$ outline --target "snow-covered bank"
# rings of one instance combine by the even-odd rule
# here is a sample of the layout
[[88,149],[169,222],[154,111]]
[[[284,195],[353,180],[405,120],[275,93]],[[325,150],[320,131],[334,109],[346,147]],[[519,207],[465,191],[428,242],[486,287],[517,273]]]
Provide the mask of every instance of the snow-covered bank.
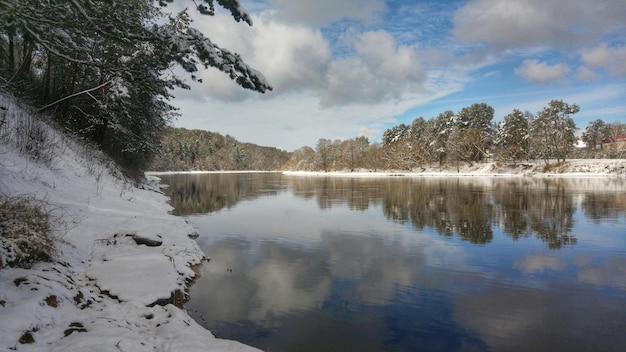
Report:
[[228,174],[249,173],[257,174],[260,173],[275,173],[281,171],[270,171],[248,170],[228,170],[212,171],[194,170],[189,171],[150,171],[145,174],[155,176],[162,175],[186,174]]
[[510,163],[493,162],[477,163],[472,165],[464,164],[442,168],[433,166],[409,171],[400,171],[396,170],[386,171],[372,171],[368,170],[320,172],[300,171],[284,171],[282,174],[296,176],[326,176],[349,177],[390,177],[395,176],[424,177],[489,176],[518,176],[553,177],[626,177],[626,159],[574,159],[561,163],[553,162],[548,166],[542,161],[525,162],[516,164]]
[[[187,315],[185,311],[168,302],[179,301],[189,282],[195,275],[191,267],[205,259],[202,251],[190,236],[195,230],[181,218],[168,214],[171,209],[165,196],[154,187],[144,185],[138,188],[118,177],[110,162],[99,153],[71,141],[44,125],[46,135],[44,147],[48,156],[45,161],[34,161],[33,155],[20,150],[9,137],[24,125],[21,120],[31,116],[10,98],[0,94],[0,106],[4,107],[0,132],[0,192],[5,197],[29,196],[35,198],[57,219],[54,234],[56,251],[51,262],[39,262],[28,268],[0,267],[0,351],[16,350],[21,351],[259,351],[241,343],[216,338]],[[27,125],[40,124],[39,120],[29,120]],[[2,232],[11,225],[7,223],[0,226]],[[8,255],[3,249],[0,255]]]

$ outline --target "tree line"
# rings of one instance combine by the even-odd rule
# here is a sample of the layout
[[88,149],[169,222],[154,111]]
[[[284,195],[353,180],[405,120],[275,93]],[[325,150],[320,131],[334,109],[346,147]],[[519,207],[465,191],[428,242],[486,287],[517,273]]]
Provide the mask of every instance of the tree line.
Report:
[[[1,0],[0,5],[0,89],[8,91],[49,113],[63,129],[100,148],[116,160],[129,174],[137,176],[148,166],[159,145],[159,132],[176,115],[175,108],[169,104],[172,88],[190,89],[185,79],[198,80],[195,74],[200,67],[214,67],[224,72],[244,88],[262,92],[272,89],[261,74],[250,67],[236,54],[219,47],[192,26],[188,11],[170,15],[161,9],[168,1],[136,0],[114,1],[83,0],[79,1],[51,0],[44,3],[33,0]],[[248,15],[241,10],[237,1],[217,0],[218,4],[230,12],[235,20],[252,24]],[[201,14],[212,15],[215,11],[213,1],[198,1],[197,9]],[[175,73],[175,67],[182,67],[182,75]]]
[[409,125],[403,123],[386,130],[383,134],[381,143],[372,143],[365,137],[343,140],[319,139],[315,148],[304,147],[292,153],[292,157],[283,167],[289,170],[351,170],[362,169],[413,170],[425,166],[458,167],[463,164],[471,164],[489,160],[516,163],[532,160],[543,160],[547,166],[553,160],[563,162],[570,157],[619,158],[626,156],[626,146],[618,141],[626,134],[626,124],[608,124],[599,119],[589,123],[581,137],[588,147],[584,150],[575,149],[578,139],[576,135],[577,126],[571,116],[581,110],[577,104],[569,104],[561,100],[552,100],[548,105],[536,114],[515,109],[498,123],[493,123],[494,109],[486,103],[477,103],[461,109],[458,113],[448,110],[431,119],[417,118]]
[[182,128],[166,127],[160,133],[160,143],[159,150],[149,168],[153,171],[176,171],[199,170],[209,171],[218,170],[260,170],[264,171],[279,170],[289,158],[290,154],[277,148],[260,146],[250,143],[243,143],[228,135],[224,136],[218,133],[200,130],[190,130]]

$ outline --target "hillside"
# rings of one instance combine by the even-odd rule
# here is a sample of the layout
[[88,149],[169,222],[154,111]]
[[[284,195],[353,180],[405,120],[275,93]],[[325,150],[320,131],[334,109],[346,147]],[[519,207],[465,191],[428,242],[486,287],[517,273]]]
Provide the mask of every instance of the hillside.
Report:
[[200,326],[181,308],[187,286],[196,274],[190,267],[206,259],[191,235],[195,230],[182,218],[167,214],[171,209],[165,196],[149,184],[136,185],[125,179],[114,163],[100,152],[85,146],[64,135],[11,97],[0,92],[0,220],[0,350],[51,351],[254,351],[254,349],[236,342],[217,338]]
[[277,148],[260,146],[249,143],[243,143],[228,135],[224,136],[218,133],[200,130],[190,130],[182,128],[167,127],[160,133],[160,149],[150,167],[151,171],[178,171],[201,170],[205,171],[226,170],[257,170],[262,171],[279,170],[284,163],[289,159],[290,153]]

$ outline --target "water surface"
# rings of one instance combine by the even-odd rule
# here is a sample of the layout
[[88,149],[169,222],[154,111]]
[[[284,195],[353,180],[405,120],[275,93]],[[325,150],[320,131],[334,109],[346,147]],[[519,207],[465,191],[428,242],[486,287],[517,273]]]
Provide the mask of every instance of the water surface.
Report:
[[344,178],[285,176],[275,173],[252,174],[164,175],[176,214],[186,216],[199,233],[198,243],[212,260],[202,267],[202,276],[191,289],[187,310],[197,321],[218,336],[239,341],[269,351],[623,351],[626,344],[626,185],[625,179],[485,178]]

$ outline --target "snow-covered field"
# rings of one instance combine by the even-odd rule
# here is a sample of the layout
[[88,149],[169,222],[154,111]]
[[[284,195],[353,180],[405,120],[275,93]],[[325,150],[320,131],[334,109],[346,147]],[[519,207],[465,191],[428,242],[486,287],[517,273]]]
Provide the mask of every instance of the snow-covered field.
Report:
[[[123,180],[103,155],[71,141],[45,125],[44,155],[34,162],[32,153],[21,151],[7,136],[31,115],[20,107],[10,98],[0,94],[0,123],[0,195],[12,197],[25,196],[38,200],[55,220],[54,237],[56,250],[52,262],[38,263],[29,268],[0,267],[0,351],[251,351],[257,350],[236,342],[216,338],[187,315],[185,311],[168,302],[181,301],[181,294],[195,275],[191,267],[206,259],[192,236],[194,229],[182,218],[169,215],[170,207],[165,196],[153,185],[145,184],[138,188]],[[418,170],[412,173],[384,172],[334,173],[343,176],[428,175],[536,175],[537,171],[530,166],[499,166],[495,164],[480,164],[458,170]],[[626,175],[626,161],[622,160],[573,161],[556,172],[561,175]],[[28,120],[29,127],[41,122]],[[1,250],[0,255],[7,256],[6,250]]]
[[[110,163],[98,152],[84,148],[46,127],[46,163],[34,162],[32,156],[19,151],[7,136],[28,116],[12,99],[0,94],[0,106],[8,109],[0,112],[0,180],[0,194],[11,197],[24,196],[37,199],[56,220],[54,233],[56,249],[52,262],[36,263],[29,269],[6,267],[0,269],[0,351],[252,351],[257,350],[237,342],[216,338],[187,315],[185,311],[167,302],[181,297],[176,291],[183,292],[195,274],[191,267],[204,259],[204,255],[191,236],[195,230],[182,218],[167,214],[171,209],[165,196],[154,187],[144,185],[140,189],[112,174]],[[0,252],[6,260],[6,249]]]

